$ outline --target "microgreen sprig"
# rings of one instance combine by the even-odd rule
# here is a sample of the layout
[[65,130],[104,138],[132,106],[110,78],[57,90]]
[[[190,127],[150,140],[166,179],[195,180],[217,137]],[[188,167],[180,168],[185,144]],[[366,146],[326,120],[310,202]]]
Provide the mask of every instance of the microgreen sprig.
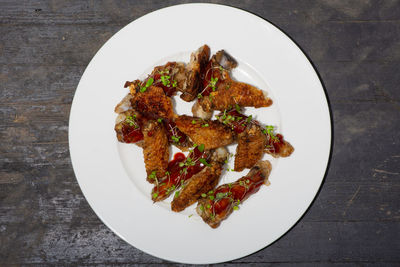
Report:
[[147,81],[145,85],[145,86],[140,88],[140,92],[142,92],[142,93],[146,91],[147,89],[148,88],[153,84],[154,80],[151,76]]
[[272,140],[277,141],[280,139],[274,134],[275,127],[271,125],[268,125],[264,127],[266,128],[262,130],[264,134],[265,134],[269,135]]
[[135,120],[136,119],[136,115],[132,115],[134,116],[127,116],[125,120],[125,122],[129,124],[129,126],[134,126],[136,130],[138,127],[139,129],[139,127]]

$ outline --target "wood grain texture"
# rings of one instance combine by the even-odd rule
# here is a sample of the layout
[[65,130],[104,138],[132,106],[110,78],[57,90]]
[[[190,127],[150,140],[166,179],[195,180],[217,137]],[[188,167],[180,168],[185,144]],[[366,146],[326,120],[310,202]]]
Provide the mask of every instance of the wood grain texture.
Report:
[[[138,17],[163,7],[192,1],[77,1],[12,1],[0,0],[0,265],[53,265],[57,266],[74,265],[102,266],[107,265],[135,266],[184,265],[170,263],[151,256],[125,243],[102,223],[88,205],[79,188],[72,169],[68,147],[68,118],[74,92],[85,67],[100,47],[122,27]],[[318,196],[309,210],[294,228],[272,245],[247,257],[227,263],[220,266],[398,266],[400,262],[400,76],[398,72],[400,61],[400,1],[393,0],[381,1],[356,0],[351,2],[326,0],[316,1],[279,0],[265,1],[222,1],[209,2],[232,5],[250,11],[272,22],[288,34],[303,50],[314,64],[325,86],[332,110],[334,137],[332,157],[326,178]]]

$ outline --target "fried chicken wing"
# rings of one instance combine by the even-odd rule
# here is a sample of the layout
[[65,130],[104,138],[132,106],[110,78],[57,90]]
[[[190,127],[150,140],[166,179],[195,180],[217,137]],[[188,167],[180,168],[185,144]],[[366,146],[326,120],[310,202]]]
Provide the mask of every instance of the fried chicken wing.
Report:
[[254,108],[267,107],[272,105],[272,100],[265,96],[264,92],[255,87],[245,83],[237,82],[229,78],[220,83],[218,90],[210,93],[209,97],[205,97],[200,100],[200,104],[205,111],[214,110],[222,110],[231,108],[237,104],[238,105],[244,107],[256,107]]
[[259,161],[249,172],[247,175],[233,183],[221,185],[204,197],[199,200],[196,210],[198,214],[202,217],[203,221],[207,223],[211,228],[216,228],[220,225],[221,221],[225,220],[234,210],[238,210],[240,204],[254,193],[258,192],[262,184],[264,184],[267,180],[271,171],[271,165],[269,161]]
[[163,177],[167,168],[168,164],[169,154],[169,146],[168,139],[165,128],[163,125],[154,121],[147,121],[143,127],[143,136],[144,140],[143,151],[145,166],[147,174],[147,179],[150,183],[154,183],[156,177]]
[[212,57],[206,69],[205,76],[203,80],[203,91],[198,95],[199,103],[202,107],[204,111],[229,109],[237,105],[244,107],[267,107],[272,105],[272,100],[265,95],[267,93],[251,85],[233,80],[230,75],[229,70],[237,66],[237,64],[232,57],[222,50]]
[[252,124],[247,127],[243,133],[238,134],[238,145],[236,149],[236,153],[234,163],[234,170],[239,172],[246,168],[251,168],[263,157],[265,148],[267,143],[267,139],[266,135],[262,133],[260,125]]
[[170,98],[166,95],[161,87],[153,86],[149,86],[145,90],[139,89],[139,91],[135,91],[132,100],[131,98],[132,105],[136,110],[145,116],[151,118],[155,119],[162,118],[166,118],[172,120],[175,116],[173,111],[172,102]]
[[191,138],[194,143],[199,144],[204,144],[206,149],[213,149],[231,144],[234,141],[233,134],[230,128],[227,127],[218,121],[208,120],[204,120],[199,118],[183,115],[178,117],[175,121],[176,125],[180,130]]
[[228,155],[228,151],[224,148],[217,148],[213,153],[210,161],[208,165],[200,172],[195,175],[185,182],[181,190],[176,193],[171,205],[171,209],[176,212],[179,212],[183,210],[187,207],[193,204],[200,198],[202,194],[206,193],[215,188],[218,183],[225,161]]
[[204,72],[210,57],[210,49],[207,45],[203,45],[203,46],[193,53],[192,52],[190,62],[186,69],[186,85],[183,89],[180,97],[185,101],[189,102],[195,99],[201,87],[202,82],[202,78],[201,76]]
[[[261,141],[264,145],[264,152],[268,153],[275,157],[288,157],[293,153],[294,149],[292,145],[284,139],[281,134],[275,134],[274,131],[275,127],[270,125],[262,127],[258,121],[253,119],[251,115],[247,116],[241,113],[240,107],[237,106],[236,109],[226,110],[216,116],[219,121],[232,129],[237,135],[238,142],[237,153],[235,159],[235,170],[237,171],[242,170],[243,166],[246,168],[251,168],[250,162],[256,162],[256,160],[246,154],[251,152],[253,156],[257,155],[257,157],[261,154],[260,149]],[[249,130],[252,129],[251,136]],[[265,140],[261,137],[264,136]],[[262,155],[258,158],[261,159]],[[248,161],[248,163],[244,163]]]

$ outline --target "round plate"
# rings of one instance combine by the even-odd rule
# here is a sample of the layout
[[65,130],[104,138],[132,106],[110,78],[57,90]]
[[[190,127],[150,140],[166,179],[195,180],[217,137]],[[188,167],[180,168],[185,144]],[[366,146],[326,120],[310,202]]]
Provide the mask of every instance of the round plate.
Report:
[[[330,152],[331,130],[329,110],[323,88],[312,66],[300,49],[282,32],[266,21],[250,13],[231,7],[209,4],[185,4],[162,9],[143,16],[120,30],[99,50],[86,69],[77,88],[70,113],[69,140],[72,163],[79,184],[90,205],[103,222],[119,236],[135,247],[157,257],[176,262],[206,264],[228,261],[248,255],[265,247],[280,237],[294,225],[307,209],[318,191],[324,176]],[[175,213],[169,210],[169,200],[154,205],[150,198],[151,185],[145,182],[146,177],[141,149],[134,145],[118,143],[113,129],[116,115],[113,111],[114,107],[129,91],[122,86],[126,81],[145,76],[156,65],[171,60],[189,62],[190,52],[207,43],[214,52],[224,49],[239,61],[239,66],[233,73],[234,78],[250,83],[268,92],[274,103],[270,108],[246,109],[246,114],[253,114],[261,123],[274,125],[295,148],[295,152],[288,158],[274,159],[268,155],[263,158],[272,160],[273,170],[270,176],[271,185],[262,187],[260,191],[247,200],[217,229],[212,229],[200,219],[192,207],[181,213]],[[175,109],[178,114],[190,114],[191,103],[185,103],[175,96]],[[246,174],[247,170],[241,173],[225,172],[220,183],[234,180]],[[232,145],[229,151],[234,152]]]

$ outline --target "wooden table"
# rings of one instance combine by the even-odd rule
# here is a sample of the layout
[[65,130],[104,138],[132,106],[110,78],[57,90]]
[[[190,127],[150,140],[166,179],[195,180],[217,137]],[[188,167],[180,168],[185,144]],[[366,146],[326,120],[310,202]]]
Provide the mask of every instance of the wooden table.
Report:
[[[170,263],[146,254],[124,242],[100,221],[88,205],[80,190],[72,170],[68,147],[68,118],[73,96],[83,71],[98,49],[115,33],[125,25],[139,17],[162,7],[190,1],[12,1],[0,0],[0,86],[1,90],[0,119],[0,266],[25,264],[65,266],[70,265],[137,265],[142,264],[157,265]],[[308,212],[292,230],[272,245],[252,255],[226,264],[226,266],[306,266],[328,265],[337,266],[399,266],[400,262],[400,58],[400,1],[394,1],[318,1],[278,0],[270,1],[210,1],[229,4],[254,13],[274,23],[294,39],[309,57],[317,69],[326,88],[334,123],[334,141],[331,162],[322,188]]]

